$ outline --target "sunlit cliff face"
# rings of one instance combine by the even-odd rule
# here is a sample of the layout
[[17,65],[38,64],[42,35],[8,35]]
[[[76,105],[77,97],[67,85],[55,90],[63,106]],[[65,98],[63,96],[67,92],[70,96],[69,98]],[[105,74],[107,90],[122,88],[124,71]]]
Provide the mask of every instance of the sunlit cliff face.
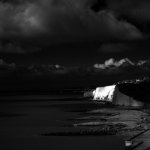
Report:
[[99,87],[94,90],[92,94],[93,94],[93,100],[101,101],[110,102],[115,105],[127,106],[138,107],[142,107],[144,105],[143,102],[136,100],[133,98],[120,92],[117,86],[116,85],[112,85],[112,86]]
[[114,94],[115,91],[116,85],[111,85],[113,86],[99,87],[95,89],[97,90],[93,91],[93,94],[94,98],[92,99],[96,100],[100,100],[105,101],[112,102]]

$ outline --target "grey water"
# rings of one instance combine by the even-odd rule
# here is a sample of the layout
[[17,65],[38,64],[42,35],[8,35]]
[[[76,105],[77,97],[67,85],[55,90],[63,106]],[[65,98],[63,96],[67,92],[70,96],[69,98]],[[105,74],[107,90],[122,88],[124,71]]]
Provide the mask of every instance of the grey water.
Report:
[[84,117],[88,111],[98,108],[98,104],[95,104],[91,101],[86,100],[74,95],[73,96],[69,95],[52,95],[54,96],[48,95],[47,96],[41,95],[31,95],[29,96],[23,96],[1,97],[0,100],[0,145],[2,150],[14,150],[35,150],[33,149],[40,150],[48,149],[55,150],[59,149],[72,150],[80,150],[78,149],[85,150],[83,149],[90,150],[110,150],[114,149],[116,150],[120,150],[124,149],[124,143],[121,137],[104,135],[102,136],[72,136],[74,135],[60,136],[44,136],[45,135],[51,133],[60,133],[73,132],[73,133],[82,130],[73,126],[74,123],[76,123],[76,119],[79,118]]

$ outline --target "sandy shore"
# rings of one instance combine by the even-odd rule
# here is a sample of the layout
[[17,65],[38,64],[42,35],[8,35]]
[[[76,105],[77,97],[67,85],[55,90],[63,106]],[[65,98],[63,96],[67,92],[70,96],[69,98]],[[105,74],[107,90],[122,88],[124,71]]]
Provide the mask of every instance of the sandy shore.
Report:
[[[65,100],[58,100],[56,101],[52,100],[48,100],[46,97],[46,100],[37,100],[32,101],[23,99],[23,101],[14,99],[7,101],[4,100],[0,101],[0,149],[3,150],[35,150],[33,149],[40,150],[50,149],[53,150],[61,149],[70,150],[70,149],[75,150],[79,149],[86,150],[112,150],[112,148],[116,150],[120,150],[124,149],[124,145],[123,140],[120,136],[100,135],[95,136],[87,135],[83,136],[79,135],[75,136],[73,135],[69,135],[63,136],[63,133],[69,132],[75,134],[85,129],[81,127],[74,127],[77,118],[81,118],[87,116],[87,112],[90,111],[95,110],[98,106],[89,102],[85,101],[73,100],[69,101],[69,99]],[[46,136],[43,134],[56,133],[62,133],[61,137],[57,135],[53,136],[52,135]],[[81,123],[84,120],[80,120]]]

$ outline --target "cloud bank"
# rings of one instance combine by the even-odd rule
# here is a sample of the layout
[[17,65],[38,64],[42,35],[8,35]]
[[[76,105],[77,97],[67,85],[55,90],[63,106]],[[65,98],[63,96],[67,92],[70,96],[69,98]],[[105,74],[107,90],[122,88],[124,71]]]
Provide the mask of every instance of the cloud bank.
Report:
[[122,43],[106,43],[102,44],[98,50],[99,51],[103,52],[104,53],[119,53],[131,51],[135,49],[135,45],[134,44],[130,45],[132,44]]
[[131,66],[135,66],[135,65],[132,61],[127,58],[119,60],[120,61],[115,61],[115,59],[111,58],[107,60],[103,63],[105,64],[94,64],[94,68],[99,69],[105,69],[113,67],[117,67],[115,68],[119,67],[124,66],[122,65]]

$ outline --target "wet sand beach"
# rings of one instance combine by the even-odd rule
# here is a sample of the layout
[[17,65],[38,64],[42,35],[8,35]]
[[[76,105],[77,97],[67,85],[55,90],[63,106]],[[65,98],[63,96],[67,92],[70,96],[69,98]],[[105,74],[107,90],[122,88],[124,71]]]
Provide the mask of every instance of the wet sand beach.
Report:
[[[86,112],[93,110],[98,108],[97,104],[95,104],[89,101],[70,98],[70,102],[68,97],[61,99],[56,99],[49,97],[38,99],[32,97],[32,99],[19,97],[1,99],[0,102],[0,144],[2,150],[31,150],[35,149],[38,150],[50,149],[54,150],[58,149],[75,150],[79,149],[94,150],[99,150],[97,149],[105,150],[112,150],[112,148],[116,150],[124,149],[123,139],[118,136],[100,135],[95,136],[89,135],[85,135],[83,136],[79,135],[73,136],[82,130],[87,130],[87,128],[78,128],[74,127],[75,122],[76,123],[75,119],[86,116]],[[69,133],[69,132],[74,134],[70,135],[65,135],[58,136],[57,133]],[[56,135],[50,136],[43,136],[49,133],[56,133]]]

